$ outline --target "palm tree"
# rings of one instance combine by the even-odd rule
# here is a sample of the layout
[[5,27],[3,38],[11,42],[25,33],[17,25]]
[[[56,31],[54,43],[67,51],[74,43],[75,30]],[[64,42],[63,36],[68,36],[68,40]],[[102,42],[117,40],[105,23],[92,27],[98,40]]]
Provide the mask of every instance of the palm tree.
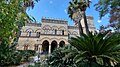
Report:
[[84,17],[84,21],[85,25],[86,33],[89,34],[89,29],[88,28],[86,16],[85,12],[87,7],[89,7],[90,0],[89,2],[89,0],[85,1],[87,0],[74,0],[71,2],[69,2],[70,6],[69,4],[68,10],[68,14],[70,18],[74,20],[74,21],[78,23],[79,31],[80,35],[84,34],[83,33],[83,31],[82,26],[80,22],[82,18],[82,15]]
[[34,2],[34,1],[38,2],[40,0],[24,0],[24,6],[25,8],[30,7],[32,7],[33,8],[35,3]]
[[[74,60],[76,63],[87,62],[88,62],[91,67],[92,65],[92,63],[99,64],[97,65],[109,66],[117,64],[115,63],[120,63],[120,38],[116,38],[119,36],[117,36],[113,34],[112,34],[108,37],[104,38],[105,36],[105,34],[100,34],[102,33],[98,34],[93,34],[91,33],[87,35],[85,34],[84,34],[80,37],[75,38],[71,38],[70,43],[71,45],[75,47],[78,51],[78,54],[75,55]],[[69,52],[71,53],[70,50]],[[68,54],[69,56],[69,53]]]

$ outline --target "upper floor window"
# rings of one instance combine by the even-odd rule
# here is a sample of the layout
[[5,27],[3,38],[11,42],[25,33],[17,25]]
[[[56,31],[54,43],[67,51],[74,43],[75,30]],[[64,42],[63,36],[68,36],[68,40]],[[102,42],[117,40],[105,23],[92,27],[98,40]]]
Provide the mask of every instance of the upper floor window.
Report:
[[31,30],[29,33],[29,38],[31,35]]
[[64,30],[62,30],[62,35],[64,35]]
[[55,28],[55,36],[57,34],[57,30]]
[[40,38],[40,32],[38,32],[37,31],[36,36],[39,36]]

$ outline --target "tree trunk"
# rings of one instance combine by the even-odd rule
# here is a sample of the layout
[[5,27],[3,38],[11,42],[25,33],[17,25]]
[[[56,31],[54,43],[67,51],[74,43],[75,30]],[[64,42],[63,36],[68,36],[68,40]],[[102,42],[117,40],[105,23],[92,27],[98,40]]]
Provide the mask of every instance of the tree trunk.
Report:
[[87,34],[91,33],[89,31],[89,30],[87,22],[86,14],[84,10],[83,14],[84,16],[84,21],[86,33]]
[[80,36],[83,35],[83,30],[80,20],[79,20],[78,24],[79,32]]
[[20,32],[22,26],[24,25],[21,23],[19,23],[18,26],[18,30],[17,35],[14,41],[15,41],[15,44],[18,44],[18,41],[21,34],[21,30]]

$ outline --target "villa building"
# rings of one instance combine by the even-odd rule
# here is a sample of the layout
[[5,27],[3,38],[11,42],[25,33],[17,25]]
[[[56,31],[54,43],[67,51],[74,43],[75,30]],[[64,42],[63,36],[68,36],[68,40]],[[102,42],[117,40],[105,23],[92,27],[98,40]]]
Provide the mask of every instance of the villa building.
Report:
[[[79,30],[77,25],[69,26],[68,25],[68,21],[64,20],[56,19],[46,18],[42,18],[41,21],[41,23],[29,23],[21,29],[21,35],[20,35],[17,47],[18,50],[35,50],[40,52],[41,53],[49,53],[53,52],[54,49],[59,47],[63,47],[65,45],[69,44],[68,41],[70,38],[71,37],[79,36]],[[95,30],[94,22],[94,18],[90,16],[87,16],[88,26],[90,31],[94,32]],[[83,29],[84,33],[86,33],[85,30],[84,22],[82,18],[81,22]]]

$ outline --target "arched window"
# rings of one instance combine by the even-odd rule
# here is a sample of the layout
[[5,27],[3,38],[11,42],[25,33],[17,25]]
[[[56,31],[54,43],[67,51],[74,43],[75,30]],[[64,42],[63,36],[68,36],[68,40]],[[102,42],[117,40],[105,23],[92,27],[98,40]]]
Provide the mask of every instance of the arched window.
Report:
[[40,37],[40,32],[37,32],[36,35],[38,37]]
[[31,35],[31,31],[28,31],[27,34],[28,37],[32,36]]

